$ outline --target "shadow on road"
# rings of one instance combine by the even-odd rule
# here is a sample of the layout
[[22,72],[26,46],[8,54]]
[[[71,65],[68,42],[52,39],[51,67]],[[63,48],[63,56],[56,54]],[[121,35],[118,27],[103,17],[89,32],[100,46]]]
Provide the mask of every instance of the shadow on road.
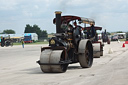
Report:
[[39,67],[34,67],[36,68],[32,68],[21,70],[24,72],[28,74],[43,74],[43,73]]
[[[41,67],[36,67],[34,68],[24,69],[20,71],[26,72],[24,73],[28,74],[59,74],[57,73],[43,73],[40,68]],[[83,69],[79,66],[68,66],[68,69],[66,70],[72,70],[79,69]]]
[[81,66],[68,66],[68,69],[66,70],[71,70],[78,69],[82,69]]

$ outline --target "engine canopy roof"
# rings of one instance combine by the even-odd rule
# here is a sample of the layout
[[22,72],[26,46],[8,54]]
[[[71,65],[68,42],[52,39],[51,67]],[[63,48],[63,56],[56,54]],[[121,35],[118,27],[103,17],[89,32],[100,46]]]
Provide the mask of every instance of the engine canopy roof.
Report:
[[[82,23],[91,24],[95,25],[95,21],[93,19],[81,17],[69,15],[67,16],[61,16],[61,24],[62,22],[69,23],[70,21],[77,20]],[[56,18],[54,18],[53,21],[54,25],[56,22]]]

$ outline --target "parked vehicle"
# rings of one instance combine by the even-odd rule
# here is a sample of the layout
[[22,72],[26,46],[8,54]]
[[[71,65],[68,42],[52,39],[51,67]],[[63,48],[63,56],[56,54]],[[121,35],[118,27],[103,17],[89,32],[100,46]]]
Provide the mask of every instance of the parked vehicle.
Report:
[[128,33],[126,33],[126,41],[128,41]]
[[118,35],[114,35],[111,37],[111,41],[118,41]]
[[38,35],[35,33],[25,33],[24,36],[24,43],[29,43],[36,42],[38,39]]
[[2,48],[3,47],[5,46],[8,47],[9,46],[13,46],[13,44],[12,40],[8,37],[4,38],[5,37],[1,37],[1,43],[0,43]]

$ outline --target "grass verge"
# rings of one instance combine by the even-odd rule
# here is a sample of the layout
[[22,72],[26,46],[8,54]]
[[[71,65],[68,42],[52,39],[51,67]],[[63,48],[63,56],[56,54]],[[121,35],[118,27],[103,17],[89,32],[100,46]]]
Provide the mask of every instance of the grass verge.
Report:
[[[25,43],[25,45],[30,45],[43,44],[48,44],[48,42],[36,42],[34,43]],[[13,45],[21,45],[23,43],[13,43]]]

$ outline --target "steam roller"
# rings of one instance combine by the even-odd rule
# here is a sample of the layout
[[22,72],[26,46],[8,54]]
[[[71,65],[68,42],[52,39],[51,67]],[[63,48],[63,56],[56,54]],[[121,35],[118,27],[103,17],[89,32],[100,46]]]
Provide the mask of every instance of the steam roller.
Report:
[[[92,66],[93,62],[93,49],[92,41],[89,39],[88,39],[85,37],[86,33],[84,35],[83,29],[84,28],[76,24],[76,23],[80,22],[79,23],[89,24],[94,30],[94,24],[95,24],[94,20],[86,18],[75,16],[67,15],[69,16],[61,16],[61,12],[60,11],[56,11],[58,12],[55,12],[56,17],[53,20],[53,22],[56,26],[56,32],[53,37],[49,40],[49,46],[47,47],[42,47],[41,50],[40,60],[36,62],[39,64],[42,71],[42,72],[47,73],[61,73],[66,72],[67,69],[69,64],[78,63],[79,63],[82,68],[90,68]],[[99,51],[99,49],[95,49],[98,51]],[[93,35],[92,37],[94,37]]]
[[88,68],[92,66],[93,60],[93,50],[92,43],[87,39],[83,39],[85,40],[81,40],[78,47],[78,53],[75,53],[73,49],[68,51],[64,47],[58,46],[60,47],[48,47],[42,48],[42,51],[40,56],[40,60],[38,62],[42,71],[42,72],[49,73],[61,73],[66,72],[68,65],[71,64],[79,62],[81,67],[84,68]]
[[[91,41],[93,45],[93,57],[96,58],[101,58],[99,57],[103,56],[103,46],[104,46],[103,42],[99,41],[98,37],[98,33],[95,31],[100,30],[102,30],[102,27],[99,27],[95,26],[94,29],[93,33],[92,31],[89,36],[90,36],[94,35],[93,39],[91,38],[89,38]],[[91,27],[86,27],[87,31],[91,30],[93,28]]]

